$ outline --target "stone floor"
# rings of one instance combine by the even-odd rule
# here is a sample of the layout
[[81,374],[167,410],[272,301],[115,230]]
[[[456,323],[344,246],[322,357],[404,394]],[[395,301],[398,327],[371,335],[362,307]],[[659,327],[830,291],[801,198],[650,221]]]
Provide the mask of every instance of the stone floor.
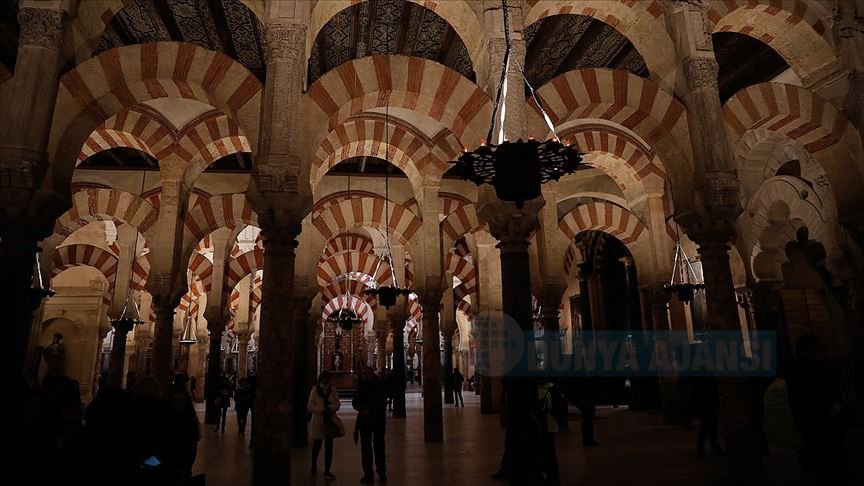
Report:
[[[586,449],[581,446],[578,414],[571,422],[572,432],[558,434],[556,440],[563,485],[640,485],[729,485],[724,460],[711,457],[699,458],[694,451],[695,431],[687,432],[678,427],[664,425],[657,414],[629,411],[624,408],[599,408],[596,423],[596,437],[601,443],[600,447]],[[387,426],[387,459],[390,484],[419,486],[434,485],[477,485],[498,484],[488,477],[498,468],[504,436],[496,415],[480,415],[479,398],[472,393],[465,393],[465,409],[445,405],[444,415],[446,441],[442,444],[425,444],[423,439],[421,394],[412,388],[407,395],[408,418],[404,420],[389,420]],[[249,441],[238,435],[233,409],[229,414],[227,430],[223,435],[204,425],[195,471],[206,473],[207,486],[238,486],[250,483],[252,452],[247,446]],[[329,481],[310,473],[310,449],[297,448],[292,461],[294,485],[327,485],[357,484],[362,474],[359,448],[350,437],[355,417],[349,402],[343,401],[341,415],[350,436],[336,440],[333,472],[338,479]],[[321,471],[323,460],[323,452],[318,464]]]

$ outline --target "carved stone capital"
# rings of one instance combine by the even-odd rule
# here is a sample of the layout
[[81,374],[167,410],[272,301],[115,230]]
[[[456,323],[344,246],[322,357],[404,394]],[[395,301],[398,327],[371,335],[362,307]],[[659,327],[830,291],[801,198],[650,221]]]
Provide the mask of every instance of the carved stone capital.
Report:
[[708,89],[716,90],[718,87],[718,79],[719,67],[715,57],[688,57],[683,62],[684,71],[688,86],[691,91],[696,91]]
[[18,20],[20,27],[19,46],[37,46],[54,50],[59,50],[62,43],[63,35],[64,12],[59,10],[36,8],[22,8],[18,14]]
[[499,241],[497,246],[503,253],[527,251],[530,237],[539,226],[539,212],[545,204],[544,198],[540,197],[530,201],[526,201],[522,208],[517,208],[514,203],[497,200],[490,201],[482,204],[478,210],[478,215],[488,223],[491,235]]
[[299,244],[297,240],[302,228],[300,222],[292,222],[281,224],[267,221],[261,224],[262,228],[261,234],[265,250],[265,252],[288,252],[293,253]]
[[303,59],[307,33],[307,26],[299,23],[292,23],[288,24],[271,24],[266,26],[265,31],[265,39],[267,62],[293,62],[300,63]]

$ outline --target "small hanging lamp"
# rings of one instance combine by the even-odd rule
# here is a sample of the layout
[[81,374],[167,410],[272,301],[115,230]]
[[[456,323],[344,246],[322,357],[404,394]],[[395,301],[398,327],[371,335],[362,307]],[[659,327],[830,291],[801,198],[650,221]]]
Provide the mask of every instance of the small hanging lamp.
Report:
[[187,314],[187,317],[184,326],[184,328],[178,342],[181,345],[189,346],[197,343],[197,338],[195,328],[196,327],[190,315]]
[[[692,266],[688,257],[681,244],[680,236],[677,237],[674,261],[670,283],[664,286],[664,290],[670,294],[674,293],[681,302],[688,304],[694,299],[696,292],[705,288],[705,284],[700,282]],[[682,266],[679,270],[679,264]]]

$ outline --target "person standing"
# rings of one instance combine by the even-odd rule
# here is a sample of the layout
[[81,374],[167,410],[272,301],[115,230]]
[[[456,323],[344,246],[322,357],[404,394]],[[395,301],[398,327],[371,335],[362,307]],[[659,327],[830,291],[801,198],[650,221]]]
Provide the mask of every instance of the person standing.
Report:
[[239,386],[235,392],[235,410],[237,418],[238,430],[238,434],[244,435],[248,417],[248,415],[252,402],[252,395],[253,391],[250,386],[246,378],[242,378],[239,382]]
[[545,476],[545,484],[551,486],[558,486],[560,481],[554,437],[559,430],[558,419],[555,415],[555,399],[554,394],[559,393],[554,387],[553,383],[548,382],[538,385],[538,413],[537,417],[539,429],[540,451],[542,469]]
[[463,385],[465,380],[464,376],[461,373],[458,368],[454,368],[452,378],[453,382],[454,402],[455,408],[460,406],[464,408],[464,400],[462,394]]
[[339,397],[336,390],[331,384],[331,375],[329,371],[322,371],[319,375],[317,384],[311,390],[306,409],[312,414],[309,429],[310,438],[313,442],[311,473],[317,473],[317,461],[323,444],[325,452],[324,463],[325,467],[324,478],[329,479],[335,479],[335,475],[331,472],[333,457],[333,439],[341,435],[334,432],[334,428],[342,425],[337,415],[340,405]]
[[219,383],[218,394],[216,400],[218,406],[220,410],[219,418],[216,424],[216,432],[220,431],[224,433],[228,410],[230,406],[231,399],[233,392],[233,388],[227,376],[223,373],[220,377]]
[[386,395],[382,381],[376,377],[371,367],[365,367],[361,372],[358,386],[351,404],[358,413],[357,420],[355,424],[354,437],[355,445],[359,439],[361,443],[362,466],[364,474],[360,482],[366,484],[374,481],[373,472],[373,451],[376,468],[381,482],[387,482],[386,472],[385,447]]

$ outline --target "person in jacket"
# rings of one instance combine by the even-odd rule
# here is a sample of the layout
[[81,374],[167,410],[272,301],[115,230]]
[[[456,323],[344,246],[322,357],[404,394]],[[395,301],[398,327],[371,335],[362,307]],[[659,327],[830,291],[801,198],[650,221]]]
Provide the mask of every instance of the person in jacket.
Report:
[[333,440],[337,435],[332,432],[332,425],[341,423],[338,418],[337,413],[340,407],[339,397],[337,391],[331,384],[331,373],[323,370],[319,375],[317,384],[311,390],[308,401],[307,408],[311,416],[309,427],[310,438],[313,442],[311,473],[317,473],[317,461],[323,444],[325,452],[324,462],[325,468],[324,477],[328,479],[335,479],[335,475],[331,472],[333,457]]

